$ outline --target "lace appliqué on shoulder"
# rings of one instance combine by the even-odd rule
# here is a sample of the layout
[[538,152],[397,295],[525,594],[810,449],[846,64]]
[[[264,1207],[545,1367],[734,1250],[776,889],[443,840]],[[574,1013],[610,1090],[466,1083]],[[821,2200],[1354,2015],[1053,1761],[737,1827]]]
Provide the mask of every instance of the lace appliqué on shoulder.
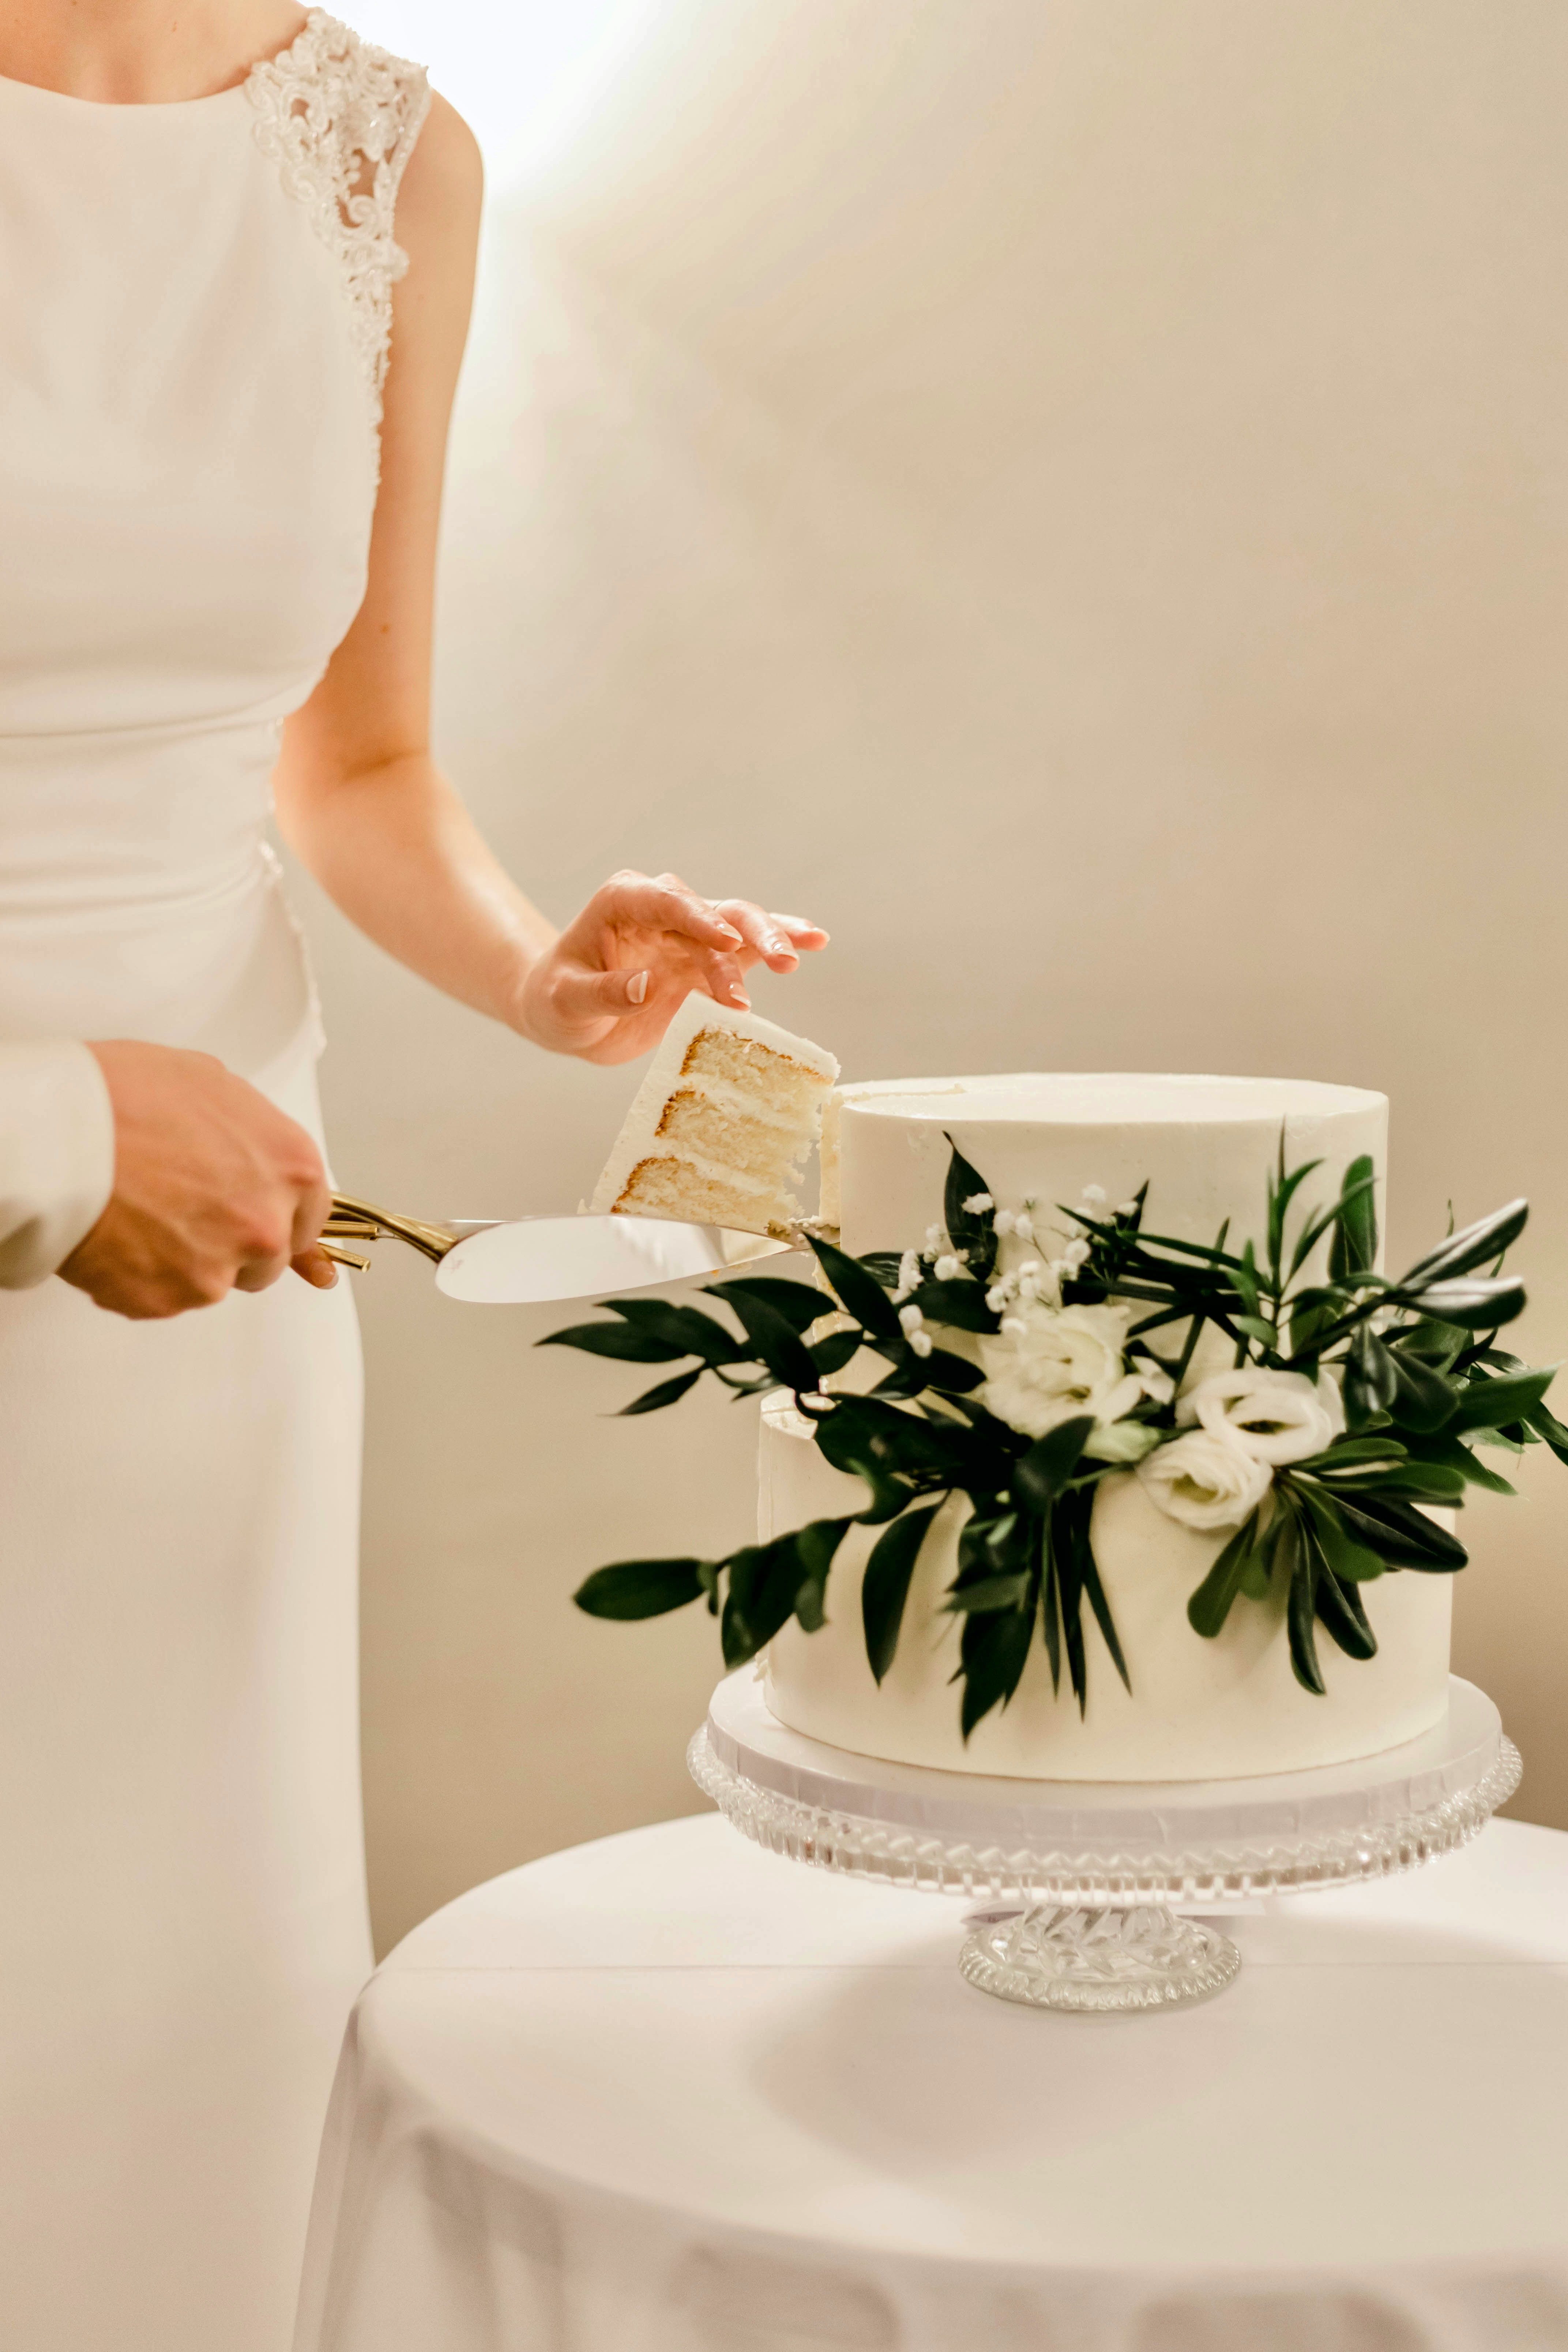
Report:
[[284,189],[305,205],[315,231],[339,261],[343,274],[354,346],[364,371],[374,425],[379,428],[391,341],[392,289],[408,268],[408,257],[393,238],[395,206],[401,178],[428,110],[431,94],[424,69],[391,56],[319,9],[313,9],[290,48],[252,70],[245,88],[257,115],[255,135],[263,152],[279,163]]

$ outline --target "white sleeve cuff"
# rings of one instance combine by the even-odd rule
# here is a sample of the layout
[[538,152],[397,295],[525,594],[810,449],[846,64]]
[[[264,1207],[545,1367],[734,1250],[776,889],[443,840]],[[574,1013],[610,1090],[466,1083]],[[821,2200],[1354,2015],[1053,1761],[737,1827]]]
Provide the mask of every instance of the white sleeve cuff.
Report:
[[108,1088],[97,1061],[84,1044],[70,1041],[0,1045],[0,1288],[18,1289],[37,1285],[55,1271],[100,1218],[112,1192],[115,1163],[114,1121]]

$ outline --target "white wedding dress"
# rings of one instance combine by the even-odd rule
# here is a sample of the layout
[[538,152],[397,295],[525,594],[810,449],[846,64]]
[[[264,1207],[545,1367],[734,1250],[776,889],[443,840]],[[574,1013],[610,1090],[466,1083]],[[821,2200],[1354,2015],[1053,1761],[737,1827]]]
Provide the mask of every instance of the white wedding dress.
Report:
[[[355,1617],[361,1377],[352,1298],[286,1278],[270,1291],[159,1324],[121,1321],[59,1281],[0,1296],[0,2336],[5,2352],[284,2352],[319,2134],[345,2012],[369,1966],[359,1803]],[[314,13],[292,48],[226,92],[187,103],[107,106],[0,80],[0,1041],[124,1035],[210,1050],[314,1129],[319,1030],[302,951],[263,837],[280,721],[307,697],[363,597],[390,322],[394,195],[428,103],[424,77]]]

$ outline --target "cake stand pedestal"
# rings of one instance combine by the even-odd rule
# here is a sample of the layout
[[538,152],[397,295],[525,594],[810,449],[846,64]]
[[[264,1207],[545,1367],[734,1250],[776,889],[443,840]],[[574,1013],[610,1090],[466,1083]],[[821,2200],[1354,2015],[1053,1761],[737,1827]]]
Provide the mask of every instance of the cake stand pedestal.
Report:
[[1241,1963],[1236,1945],[1205,1914],[1268,1895],[1338,1886],[1412,1869],[1467,1843],[1519,1784],[1521,1762],[1490,1699],[1455,1676],[1444,1721],[1419,1738],[1380,1755],[1329,1768],[1226,1782],[1103,1783],[1024,1780],[904,1766],[851,1754],[786,1729],[769,1712],[756,1670],[746,1668],[721,1682],[688,1753],[690,1774],[736,1829],[770,1850],[818,1867],[981,1900],[959,1959],[966,1981],[1003,1999],[1063,2011],[1094,2012],[1171,2008],[1205,1999],[1231,1981]]

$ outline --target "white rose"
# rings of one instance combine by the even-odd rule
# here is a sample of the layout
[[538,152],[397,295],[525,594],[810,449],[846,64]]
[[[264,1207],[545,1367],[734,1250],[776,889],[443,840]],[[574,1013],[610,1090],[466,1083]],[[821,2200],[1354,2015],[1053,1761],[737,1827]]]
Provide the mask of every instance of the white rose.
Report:
[[1126,1372],[1123,1356],[1129,1309],[1104,1306],[1054,1308],[1032,1303],[1007,1319],[1009,1328],[1000,1336],[981,1340],[981,1360],[988,1379],[979,1396],[989,1411],[1020,1433],[1037,1438],[1067,1420],[1088,1414],[1098,1423],[1115,1422],[1140,1401],[1142,1382]]
[[1258,1461],[1278,1466],[1322,1452],[1344,1425],[1339,1391],[1330,1381],[1321,1386],[1303,1373],[1250,1366],[1215,1373],[1203,1380],[1179,1401],[1176,1416],[1179,1425],[1196,1423],[1212,1434],[1231,1436]]
[[1200,1427],[1190,1431],[1151,1454],[1138,1464],[1135,1474],[1152,1500],[1166,1516],[1199,1531],[1239,1526],[1263,1500],[1273,1482],[1269,1465],[1240,1444],[1237,1435]]

